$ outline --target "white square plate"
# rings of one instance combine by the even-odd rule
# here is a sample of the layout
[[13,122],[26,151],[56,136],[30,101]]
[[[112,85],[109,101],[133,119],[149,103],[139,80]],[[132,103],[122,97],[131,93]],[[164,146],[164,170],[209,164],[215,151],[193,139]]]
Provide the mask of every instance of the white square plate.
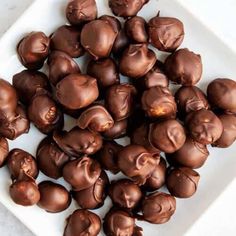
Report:
[[[190,229],[216,199],[225,189],[228,184],[232,181],[236,174],[236,158],[234,157],[236,149],[236,143],[231,148],[225,149],[209,148],[211,153],[205,166],[199,170],[201,178],[197,193],[191,199],[185,200],[177,199],[177,209],[176,213],[169,222],[163,225],[154,225],[143,222],[136,223],[144,229],[144,235],[157,236],[155,235],[168,236],[181,236],[187,233]],[[219,77],[226,77],[233,78],[236,74],[236,55],[215,36],[212,32],[207,29],[195,18],[179,4],[177,0],[152,0],[141,10],[140,15],[148,19],[156,15],[159,9],[162,16],[171,16],[179,18],[184,22],[186,35],[182,47],[187,47],[197,53],[201,54],[204,66],[204,74],[199,86],[205,90],[208,83],[213,79]],[[11,82],[13,75],[23,69],[17,58],[15,47],[25,33],[40,30],[49,35],[59,26],[65,24],[66,20],[64,15],[67,0],[36,0],[20,18],[0,40],[0,76],[5,79]],[[26,225],[31,231],[40,236],[59,236],[63,235],[66,217],[76,209],[76,205],[72,203],[69,209],[61,213],[55,214],[50,214],[35,206],[26,208],[14,204],[10,198],[8,192],[9,186],[11,182],[9,174],[6,168],[0,169],[0,201]],[[18,147],[26,150],[35,155],[36,149],[39,142],[44,136],[37,131],[32,124],[29,134],[22,136],[15,141],[10,143],[11,148]],[[108,7],[107,0],[97,0],[99,11],[99,15],[111,13]],[[107,197],[106,203],[103,208],[95,211],[102,217],[108,210],[110,205],[110,201]],[[36,181],[39,182],[47,178],[42,173]],[[167,55],[157,52],[159,58],[163,58]],[[73,120],[69,119],[69,126],[73,126]],[[65,183],[61,178],[58,182]]]

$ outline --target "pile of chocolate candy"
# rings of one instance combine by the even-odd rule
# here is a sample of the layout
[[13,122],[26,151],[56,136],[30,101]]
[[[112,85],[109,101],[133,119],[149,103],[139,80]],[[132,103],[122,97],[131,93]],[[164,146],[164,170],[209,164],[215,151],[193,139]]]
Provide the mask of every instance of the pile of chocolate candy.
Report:
[[[229,79],[215,79],[207,87],[207,97],[196,85],[202,77],[202,64],[200,56],[185,48],[178,49],[184,38],[184,26],[180,20],[170,17],[155,16],[148,22],[136,14],[149,0],[109,0],[109,5],[114,15],[125,19],[123,26],[117,17],[105,15],[97,18],[97,8],[95,0],[73,0],[68,3],[66,11],[67,18],[71,25],[62,25],[49,37],[42,32],[31,32],[20,41],[17,47],[17,51],[20,61],[27,69],[13,76],[13,86],[4,80],[0,80],[0,166],[7,165],[13,181],[10,187],[10,195],[14,203],[25,206],[37,205],[48,212],[60,212],[68,208],[73,197],[80,208],[68,217],[64,236],[76,236],[80,235],[97,236],[101,229],[101,219],[94,213],[88,210],[102,207],[107,196],[111,198],[113,205],[103,220],[103,229],[107,236],[140,236],[142,229],[136,225],[136,219],[158,224],[166,223],[176,211],[176,198],[189,198],[196,192],[200,176],[194,169],[202,167],[209,154],[207,145],[224,148],[232,145],[236,138],[236,82]],[[7,138],[12,140],[24,133],[28,133],[30,121],[42,132],[48,136],[40,142],[35,158],[24,150],[14,149],[9,152]],[[37,184],[35,180],[40,171],[50,178],[56,179],[63,177],[71,186],[70,192],[63,186],[51,181],[45,181]],[[86,74],[81,73],[80,67],[74,59],[85,54],[90,56]],[[77,119],[77,126],[68,131],[63,130],[65,113]],[[158,61],[156,55],[149,47],[149,43],[158,50],[170,53],[165,62]],[[110,183],[106,171],[116,174],[121,172],[127,177]],[[127,136],[131,142],[126,146],[119,145],[115,140]],[[168,87],[170,82],[181,86],[174,95]],[[48,75],[38,71],[44,66],[47,59]],[[129,78],[129,83],[120,83],[120,74]],[[166,185],[169,193],[155,191]]]

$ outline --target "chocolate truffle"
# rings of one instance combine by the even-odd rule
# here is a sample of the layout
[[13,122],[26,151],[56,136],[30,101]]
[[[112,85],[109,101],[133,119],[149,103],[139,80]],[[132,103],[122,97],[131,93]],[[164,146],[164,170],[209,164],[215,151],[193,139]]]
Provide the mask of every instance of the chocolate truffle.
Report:
[[80,191],[88,188],[95,184],[101,173],[101,168],[99,163],[95,160],[86,156],[83,157],[72,161],[71,161],[66,164],[63,169],[63,176],[66,181],[72,186],[75,191]]
[[208,149],[207,149],[206,145],[199,143],[193,140],[191,139],[193,138],[188,137],[185,142],[183,146],[180,149],[173,153],[169,154],[167,154],[167,159],[169,163],[173,166],[181,166],[188,167],[194,169],[199,168],[204,164],[207,159],[209,155]]
[[87,128],[92,131],[97,132],[103,132],[109,129],[114,125],[114,121],[110,114],[108,112],[103,106],[99,105],[94,105],[90,107],[83,111],[77,121],[77,125],[82,129],[86,129]]
[[146,150],[143,146],[139,145],[129,145],[125,147],[118,153],[118,166],[123,173],[127,176],[131,178],[133,181],[139,185],[143,185],[146,181],[151,175],[154,170],[156,165],[158,164],[156,158]]
[[141,9],[149,0],[109,0],[109,6],[111,9],[114,15],[121,17],[127,18],[131,16],[135,16]]
[[197,172],[189,168],[185,167],[175,167],[177,168],[170,169],[166,180],[166,185],[168,189],[171,194],[172,195],[179,198],[188,198],[190,197],[196,192],[200,176]]
[[120,31],[122,27],[120,22],[116,17],[108,15],[103,15],[99,17],[100,20],[104,20],[108,22],[112,27],[115,32],[118,33],[120,32],[118,31]]
[[159,123],[155,123],[151,124],[149,132],[149,140],[152,145],[156,148],[166,153],[172,153],[176,151],[182,147],[184,145],[186,138],[184,127],[176,120],[171,119],[169,120],[163,121]]
[[158,49],[162,51],[172,52],[176,50],[181,44],[184,38],[184,27],[182,22],[178,19],[170,17],[160,17],[158,13],[158,16],[155,17],[151,19],[148,23],[148,31],[150,40],[149,40],[152,45]]
[[184,49],[180,49],[175,52],[169,56],[167,58],[165,62],[165,71],[167,75],[168,78],[175,83],[180,84],[186,86],[192,86],[196,84],[201,79],[202,73],[202,67],[201,56],[192,52],[185,48]]
[[67,224],[63,235],[66,236],[84,235],[89,236],[97,236],[99,233],[101,229],[101,221],[99,217],[96,214],[84,209],[80,209],[75,211],[67,218]]
[[107,188],[109,184],[109,180],[107,175],[105,171],[102,171],[100,176],[99,177],[96,181],[95,184],[88,188],[80,191],[74,192],[73,193],[73,197],[79,206],[83,209],[95,209],[101,207],[104,203],[104,201],[107,195]]
[[161,224],[165,223],[170,220],[171,216],[175,213],[176,207],[176,200],[172,195],[161,192],[157,192],[149,195],[145,197],[142,203],[142,207],[143,219],[151,223],[156,224]]
[[64,166],[69,160],[69,156],[64,153],[50,137],[47,137],[41,141],[38,147],[37,152],[37,163],[38,167],[45,175],[54,179],[58,179],[58,178],[62,177],[62,170]]
[[130,116],[132,112],[134,105],[136,90],[134,86],[129,84],[117,84],[119,85],[114,85],[110,87],[107,91],[105,101],[106,107],[113,117],[115,121],[119,121],[124,119]]
[[145,19],[139,16],[134,16],[126,21],[124,26],[126,31],[127,36],[134,42],[139,43],[147,43],[148,41],[148,35],[146,31],[146,27],[147,27]]
[[223,127],[223,132],[221,136],[212,146],[221,147],[219,148],[224,148],[228,147],[232,145],[236,139],[236,116],[234,115],[230,115],[222,114],[224,115],[220,115],[219,118],[221,120]]
[[74,58],[76,58],[82,56],[84,52],[84,50],[81,45],[80,40],[80,36],[81,34],[78,28],[79,27],[65,25],[60,27],[52,34],[51,39],[51,44],[50,46],[52,50],[57,50],[62,51],[66,53],[70,56]]
[[81,32],[81,43],[82,45],[94,58],[96,60],[100,58],[104,58],[109,56],[111,52],[113,45],[117,35],[110,23],[109,23],[105,20],[95,20],[86,24],[83,28]]
[[67,76],[58,83],[57,82],[56,91],[56,96],[59,102],[68,109],[74,110],[82,108],[87,106],[94,102],[98,97],[99,93],[96,79],[87,75],[77,74],[72,74]]
[[37,178],[39,172],[35,158],[29,153],[21,149],[12,149],[9,154],[7,158],[7,165],[12,179],[18,179],[18,178],[22,172],[35,179],[36,178]]
[[19,43],[17,47],[17,52],[20,60],[23,65],[27,68],[32,70],[36,70],[40,69],[43,65],[45,60],[47,57],[49,53],[49,49],[50,39],[42,32],[31,32],[22,39]]
[[77,63],[66,53],[59,51],[53,51],[49,56],[47,63],[48,63],[49,69],[49,79],[52,84],[55,85],[61,80],[68,75],[80,73],[80,69]]
[[101,59],[96,61],[92,60],[89,63],[87,67],[87,74],[97,79],[98,84],[100,88],[105,88],[110,86],[114,84],[118,84],[120,80],[117,66],[115,62],[112,58],[108,58],[104,59]]
[[56,213],[63,211],[68,208],[71,202],[71,197],[69,193],[66,189],[66,188],[61,185],[54,183],[50,181],[42,181],[38,186],[40,194],[40,199],[37,205],[41,208],[47,211],[47,212]]
[[64,122],[64,118],[62,113],[55,102],[51,97],[46,91],[40,91],[33,97],[29,105],[28,110],[28,114],[30,121],[32,121],[37,128],[43,133],[47,134],[51,132],[56,129],[63,127]]
[[121,55],[125,48],[129,46],[130,41],[128,37],[125,32],[125,29],[124,28],[120,30],[113,45],[112,52],[114,54],[118,57],[121,56]]
[[57,144],[64,152],[70,156],[75,157],[80,157],[82,153],[83,154],[87,154],[88,155],[96,153],[102,146],[102,138],[98,133],[94,133],[87,130],[83,130],[76,127],[71,130],[67,132],[68,131],[60,131],[54,132],[53,137],[54,140]]
[[4,165],[8,155],[9,151],[9,147],[7,139],[6,139],[2,137],[0,137],[0,167],[2,167]]
[[36,93],[38,91],[42,89],[50,91],[50,85],[49,85],[47,76],[43,73],[38,71],[26,70],[24,70],[19,73],[14,75],[13,78],[13,85],[16,90],[18,95],[21,102],[27,105],[28,105],[33,97]]
[[119,207],[123,208],[132,209],[136,207],[139,203],[142,197],[142,193],[141,190],[138,185],[134,183],[130,180],[126,179],[122,179],[111,183],[111,185],[109,189],[109,195],[112,200],[113,204],[118,206]]
[[148,48],[147,44],[131,44],[123,53],[121,58],[119,67],[120,69],[120,73],[124,75],[125,76],[132,78],[139,78],[145,75],[154,65],[156,61],[156,56],[154,52],[150,49]]
[[80,25],[93,20],[97,18],[97,8],[96,1],[94,0],[73,0],[68,3],[66,10],[66,16],[69,22],[73,25]]
[[118,165],[117,161],[118,155],[118,153],[122,148],[123,147],[114,141],[104,141],[102,148],[96,153],[96,157],[104,169],[111,171],[113,174],[117,174],[120,171]]
[[152,118],[174,118],[176,115],[177,108],[174,97],[172,96],[171,91],[167,88],[156,86],[152,87],[144,92],[142,96],[142,107],[148,116]]
[[234,80],[228,79],[215,79],[208,85],[207,92],[207,96],[210,103],[214,107],[219,108],[224,111],[224,112],[229,114],[231,113],[236,114],[236,83]]
[[188,130],[191,137],[196,141],[205,145],[214,143],[214,142],[220,138],[223,132],[223,126],[221,121],[213,112],[208,110],[202,109],[203,110],[196,111],[189,113],[185,120],[186,126]]

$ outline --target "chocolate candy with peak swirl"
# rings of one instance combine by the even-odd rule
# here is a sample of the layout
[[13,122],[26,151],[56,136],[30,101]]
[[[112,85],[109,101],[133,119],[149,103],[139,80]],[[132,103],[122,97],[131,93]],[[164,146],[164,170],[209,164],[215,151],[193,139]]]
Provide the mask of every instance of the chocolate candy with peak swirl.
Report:
[[50,39],[42,32],[31,32],[31,33],[25,36],[19,43],[17,47],[17,50],[18,56],[22,64],[27,68],[33,70],[37,70],[39,69],[43,66],[44,62],[47,57],[49,53],[49,49]]
[[183,41],[184,37],[184,27],[182,22],[178,19],[170,17],[160,17],[158,13],[158,16],[155,17],[151,19],[148,23],[148,30],[149,34],[150,42],[153,46],[162,51],[172,52],[174,51],[180,46]]
[[125,30],[123,27],[119,32],[113,45],[112,52],[114,54],[118,57],[120,57],[125,48],[129,46],[130,41],[127,35],[126,34]]
[[64,118],[62,113],[55,102],[47,92],[42,90],[37,93],[32,99],[29,105],[28,110],[28,114],[30,121],[32,121],[37,128],[43,133],[47,134],[52,132],[53,130],[58,129],[63,127],[64,123]]
[[184,127],[176,120],[171,119],[169,120],[164,121],[157,123],[155,123],[151,124],[149,132],[149,140],[152,145],[156,148],[166,153],[172,153],[176,151],[182,147],[184,145],[186,138]]
[[62,177],[62,170],[64,166],[69,160],[69,156],[64,153],[50,137],[47,137],[41,141],[38,147],[37,152],[37,163],[38,167],[45,175],[54,179],[58,179],[58,178]]
[[224,148],[228,147],[232,145],[236,139],[236,116],[234,115],[230,115],[224,114],[219,116],[218,116],[222,123],[223,127],[223,132],[221,136],[217,141],[212,144],[212,146],[223,148]]
[[208,149],[207,149],[206,145],[199,143],[193,140],[191,139],[193,138],[188,137],[185,142],[183,146],[178,150],[175,152],[170,154],[166,154],[167,159],[169,163],[173,166],[181,166],[188,167],[193,169],[200,168],[204,164],[207,159],[209,155]]
[[4,165],[8,155],[9,151],[9,147],[7,139],[6,139],[2,137],[0,137],[0,167],[2,167]]
[[101,59],[96,61],[92,60],[89,63],[87,67],[87,74],[97,79],[98,84],[100,88],[105,88],[110,86],[114,84],[118,84],[120,80],[117,66],[115,62],[112,58],[108,58],[104,59]]
[[114,121],[110,114],[108,112],[103,106],[99,105],[94,105],[84,110],[86,111],[83,111],[77,121],[77,125],[82,129],[86,129],[87,128],[92,131],[97,132],[103,132],[109,129],[114,125]]
[[192,86],[199,82],[201,78],[202,74],[202,64],[201,57],[200,55],[190,51],[188,49],[184,48],[185,49],[180,49],[175,52],[169,56],[167,58],[165,62],[165,71],[169,79],[175,83],[180,84],[186,86]]
[[112,182],[110,187],[109,190],[109,195],[112,200],[113,204],[118,206],[118,207],[130,209],[133,209],[138,206],[139,203],[142,197],[142,193],[140,187],[136,184],[131,181],[131,180],[126,179],[122,179],[117,181]]
[[142,107],[145,111],[148,116],[152,118],[174,118],[176,115],[177,108],[174,97],[172,96],[171,91],[167,88],[160,87],[158,86],[154,86],[156,87],[152,87],[144,92],[142,96]]
[[150,177],[155,168],[155,167],[158,163],[156,162],[158,162],[154,155],[150,154],[143,146],[139,145],[129,145],[125,147],[118,153],[118,166],[123,173],[127,176],[131,178],[133,181],[139,185],[141,185],[145,184],[146,180]]
[[176,167],[174,168],[169,170],[166,181],[166,185],[168,189],[171,194],[172,195],[179,198],[188,198],[190,197],[196,192],[200,176],[197,172],[189,168],[185,167]]
[[80,40],[81,36],[80,29],[79,31],[78,27],[65,25],[60,27],[52,34],[51,38],[51,42],[50,46],[52,50],[56,50],[65,52],[66,53],[70,56],[74,58],[76,58],[81,56],[84,54],[84,50],[81,45]]
[[67,76],[58,83],[57,82],[56,91],[56,96],[58,100],[65,108],[69,109],[74,110],[86,107],[87,106],[94,102],[98,97],[99,93],[96,79],[87,75],[77,74],[72,74]]
[[66,10],[66,16],[69,22],[73,25],[80,25],[85,23],[89,21],[95,20],[97,17],[97,8],[96,1],[94,0],[73,0],[68,3]]
[[49,56],[47,63],[48,63],[49,69],[49,79],[52,84],[55,85],[61,80],[68,75],[73,74],[80,73],[80,69],[78,65],[68,54],[61,51],[53,51]]
[[170,220],[171,216],[175,213],[176,207],[176,200],[172,195],[161,192],[157,192],[149,195],[145,197],[142,203],[142,207],[143,219],[151,223],[156,224],[161,224],[165,223]]
[[109,180],[107,175],[105,171],[102,171],[101,174],[97,180],[96,180],[95,184],[88,188],[80,191],[76,191],[72,193],[73,197],[79,206],[83,209],[96,209],[102,206],[103,206],[105,198],[106,198],[107,194],[107,188],[109,184]]
[[101,173],[101,168],[99,163],[95,160],[86,156],[83,157],[69,162],[64,166],[63,171],[63,176],[66,182],[67,181],[72,186],[75,191],[80,191],[88,188],[95,184]]
[[12,149],[9,154],[7,158],[7,165],[12,179],[18,179],[20,175],[22,172],[35,179],[37,178],[39,172],[35,158],[29,153],[21,149]]
[[60,148],[62,150],[67,154],[70,156],[75,157],[79,157],[83,154],[89,155],[92,154],[96,153],[102,146],[102,137],[97,133],[92,132],[87,130],[83,130],[77,127],[76,127],[71,130],[67,132],[68,131],[58,131],[54,132],[53,137],[54,140]]
[[104,20],[108,22],[112,27],[115,32],[118,33],[119,33],[120,29],[121,31],[121,27],[122,27],[120,22],[116,17],[108,15],[103,15],[99,17],[100,20]]
[[134,106],[136,91],[135,87],[129,84],[117,84],[119,85],[114,85],[109,88],[108,89],[106,93],[105,103],[108,110],[111,114],[116,122],[124,119],[130,116],[132,112]]
[[203,109],[201,110],[192,112],[188,114],[185,120],[186,126],[188,130],[191,137],[196,141],[205,145],[214,143],[214,142],[220,138],[223,132],[223,126],[221,121],[213,112],[208,110]]
[[119,68],[120,66],[120,73],[124,75],[125,76],[132,78],[139,78],[145,75],[154,65],[156,61],[156,56],[154,52],[150,49],[148,48],[147,44],[131,44],[123,53],[121,58]]
[[100,58],[105,58],[109,56],[111,52],[114,42],[118,33],[114,30],[110,23],[105,20],[95,20],[86,24],[83,28],[81,32],[81,43],[85,50],[89,52],[94,58],[96,60]]
[[48,212],[55,213],[61,212],[67,209],[69,206],[71,202],[71,198],[70,194],[64,186],[54,183],[50,181],[42,181],[38,186],[40,194],[40,199],[37,205],[41,208]]
[[67,224],[64,231],[64,236],[84,235],[89,236],[97,236],[99,233],[101,229],[101,221],[99,217],[96,214],[84,209],[80,209],[75,211],[67,218]]
[[210,103],[213,107],[218,108],[229,114],[236,114],[236,83],[234,80],[228,79],[215,79],[208,85],[207,92],[207,96]]

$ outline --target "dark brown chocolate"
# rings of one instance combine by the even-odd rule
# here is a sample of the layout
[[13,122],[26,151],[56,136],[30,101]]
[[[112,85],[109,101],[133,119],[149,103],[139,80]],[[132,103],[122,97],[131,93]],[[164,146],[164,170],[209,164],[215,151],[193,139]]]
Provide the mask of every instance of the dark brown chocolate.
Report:
[[0,137],[0,167],[4,166],[5,163],[9,152],[9,147],[7,139],[3,138],[4,137]]
[[114,54],[118,57],[121,56],[122,53],[125,49],[129,45],[130,41],[128,37],[125,32],[124,28],[120,30],[113,45],[112,52]]
[[108,22],[112,27],[115,32],[118,33],[120,32],[118,31],[120,31],[122,27],[120,21],[116,17],[108,15],[103,15],[99,17],[100,20],[104,20]]

